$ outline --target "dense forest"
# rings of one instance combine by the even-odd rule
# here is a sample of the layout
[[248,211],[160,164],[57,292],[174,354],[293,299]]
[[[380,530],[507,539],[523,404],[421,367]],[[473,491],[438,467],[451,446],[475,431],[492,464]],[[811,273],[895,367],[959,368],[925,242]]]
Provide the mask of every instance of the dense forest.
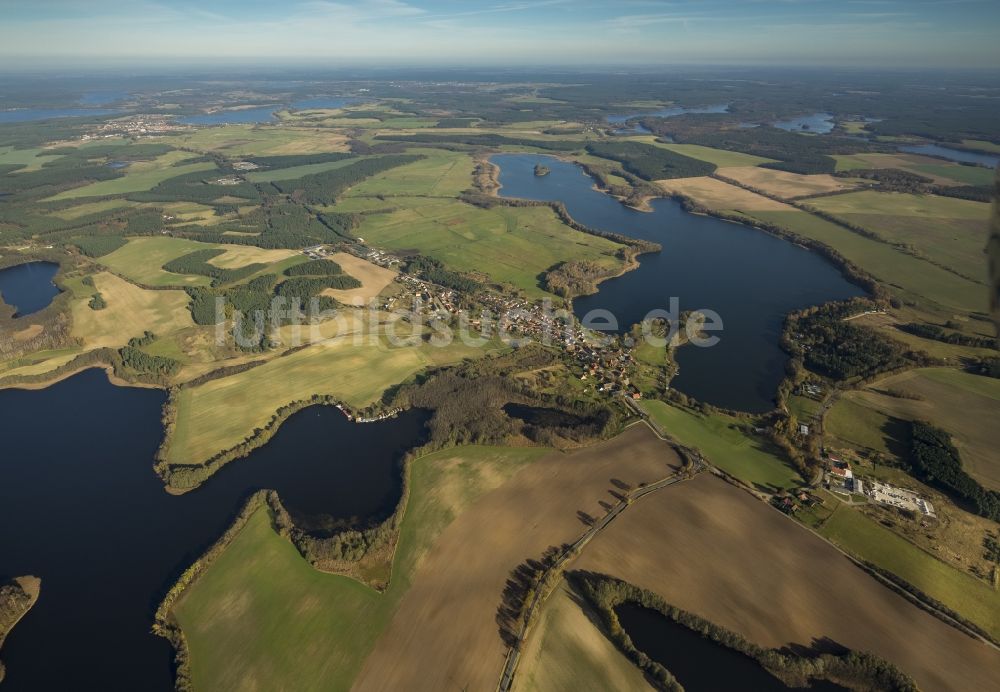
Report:
[[543,280],[545,289],[563,298],[570,298],[597,292],[597,283],[618,273],[616,269],[605,267],[595,262],[587,260],[580,260],[560,263],[545,273]]
[[76,239],[73,242],[80,252],[89,257],[96,258],[106,255],[124,246],[127,242],[122,236],[93,236]]
[[905,365],[915,357],[904,345],[889,339],[870,329],[856,326],[843,320],[858,306],[852,302],[844,304],[832,304],[807,310],[789,317],[788,329],[791,333],[790,342],[785,345],[795,354],[801,356],[806,367],[818,373],[836,380],[846,380],[852,378],[864,378]]
[[328,259],[315,259],[285,269],[284,274],[289,277],[296,276],[330,276],[342,273],[342,269],[338,263]]
[[[238,224],[235,228],[218,226],[197,227],[187,226],[173,230],[171,234],[206,242],[229,244],[251,245],[267,249],[285,248],[298,249],[318,244],[333,243],[353,238],[351,231],[357,226],[358,217],[353,214],[330,212],[315,214],[301,204],[267,199],[265,204],[240,216]],[[237,235],[226,233],[227,229],[247,235]]]
[[694,144],[744,153],[778,160],[776,163],[765,163],[761,166],[803,174],[835,173],[836,162],[830,155],[884,150],[885,146],[877,146],[860,140],[828,135],[820,137],[805,135],[770,127],[736,128],[711,131],[703,130],[686,134],[676,131],[677,124],[672,120],[663,126],[679,142]]
[[[359,287],[361,283],[356,278],[342,273],[314,276],[295,276],[279,281],[279,277],[273,274],[266,274],[256,277],[245,283],[223,288],[189,287],[185,289],[190,297],[189,309],[195,323],[202,325],[216,325],[220,317],[234,319],[234,329],[240,329],[241,338],[236,343],[242,350],[256,351],[269,347],[268,327],[274,320],[283,321],[279,315],[273,315],[271,310],[276,298],[284,299],[278,307],[283,310],[297,310],[301,316],[311,310],[314,298],[316,309],[323,311],[334,310],[338,305],[337,300],[321,294],[327,289],[347,289]],[[219,306],[222,310],[221,315],[216,312]]]
[[922,323],[906,323],[897,325],[898,329],[921,337],[955,345],[983,348],[996,348],[997,344],[996,339],[989,337],[969,335],[953,331],[948,331],[937,325]]
[[473,292],[481,288],[481,284],[476,281],[456,272],[445,269],[441,262],[432,258],[417,255],[408,257],[404,268],[405,272],[419,277],[434,284],[464,292]]
[[334,204],[342,192],[365,179],[390,169],[420,160],[423,156],[399,154],[367,159],[361,159],[354,163],[328,171],[304,176],[295,180],[277,181],[270,184],[279,192],[290,195],[296,200],[310,204],[329,205]]
[[234,269],[224,268],[211,264],[210,260],[225,253],[224,249],[207,248],[194,251],[171,260],[164,264],[162,268],[171,273],[206,276],[212,279],[212,286],[240,281],[266,268],[267,264],[253,263]]
[[260,200],[260,194],[256,186],[248,182],[243,181],[236,184],[219,184],[212,181],[219,179],[220,171],[197,171],[170,178],[158,184],[148,191],[130,193],[126,195],[127,199],[140,202],[180,202],[187,201],[210,205],[217,204],[216,200],[224,198],[237,198],[251,202]]
[[[513,353],[468,362],[460,366],[431,373],[420,381],[401,386],[387,395],[387,405],[430,409],[435,412],[428,425],[430,432],[429,446],[435,448],[463,444],[502,444],[513,435],[521,435],[537,444],[565,447],[603,438],[620,428],[622,421],[618,412],[602,403],[587,402],[541,393],[512,375],[517,372],[545,367],[559,362],[556,353],[540,347],[527,347]],[[512,403],[545,408],[550,415],[518,417],[505,410],[505,406]]]
[[586,145],[587,151],[592,155],[620,162],[625,170],[647,181],[674,178],[704,176],[709,175],[715,171],[716,165],[676,153],[664,148],[638,142],[599,142]]
[[967,473],[963,469],[959,452],[954,446],[948,433],[925,422],[915,421],[911,423],[911,451],[910,460],[913,471],[920,480],[940,488],[960,501],[970,503],[978,514],[994,521],[1000,521],[1000,492],[986,489]]

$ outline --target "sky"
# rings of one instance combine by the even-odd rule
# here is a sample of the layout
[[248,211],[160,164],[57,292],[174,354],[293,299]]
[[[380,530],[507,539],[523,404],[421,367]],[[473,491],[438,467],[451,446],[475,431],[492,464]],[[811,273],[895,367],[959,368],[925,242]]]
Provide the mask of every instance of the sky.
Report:
[[109,65],[284,63],[328,67],[368,65],[557,66],[704,64],[741,65],[980,68],[1000,69],[1000,0],[235,0],[0,0],[0,63],[10,68]]

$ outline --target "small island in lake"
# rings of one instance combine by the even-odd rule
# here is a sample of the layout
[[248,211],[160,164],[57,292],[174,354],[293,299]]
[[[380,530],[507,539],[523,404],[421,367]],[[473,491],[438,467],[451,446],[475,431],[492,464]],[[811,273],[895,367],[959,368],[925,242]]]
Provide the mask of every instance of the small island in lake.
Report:
[[550,169],[546,166],[542,164],[536,164],[534,167],[534,175],[537,177],[542,177],[547,175],[550,173]]

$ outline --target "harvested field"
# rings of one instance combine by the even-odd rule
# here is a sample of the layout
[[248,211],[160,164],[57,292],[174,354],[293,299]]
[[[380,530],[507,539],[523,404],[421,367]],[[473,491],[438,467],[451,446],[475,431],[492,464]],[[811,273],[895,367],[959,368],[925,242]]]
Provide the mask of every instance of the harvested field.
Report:
[[[976,184],[976,180],[982,177],[982,173],[973,168],[963,166],[931,157],[915,154],[898,153],[894,154],[884,153],[860,153],[848,155],[835,155],[837,171],[864,169],[884,169],[893,168],[906,171],[929,178],[935,183],[943,185]],[[988,175],[988,169],[981,169]]]
[[920,255],[974,280],[985,283],[987,268],[984,251],[987,224],[990,206],[985,203],[939,196],[870,191],[861,191],[852,193],[808,200],[808,205],[874,232],[888,242],[910,247]]
[[75,358],[81,352],[77,349],[69,349],[65,351],[41,352],[32,354],[29,358],[20,359],[14,362],[9,361],[0,365],[0,378],[42,374],[54,370]]
[[422,149],[418,152],[428,157],[421,160],[380,173],[360,183],[350,190],[347,196],[385,195],[390,197],[399,195],[406,196],[417,196],[454,197],[471,184],[473,164],[472,158],[468,154],[443,151]]
[[963,634],[903,599],[862,571],[832,547],[752,496],[706,473],[690,482],[655,494],[636,503],[586,548],[574,567],[610,574],[660,594],[669,602],[737,632],[762,646],[810,645],[826,637],[850,648],[868,650],[889,660],[914,677],[922,690],[982,690],[1000,688],[1000,652]]
[[[949,432],[961,454],[964,468],[985,486],[1000,491],[1000,428],[995,424],[1000,418],[1000,380],[980,376],[946,368],[928,368],[909,371],[880,380],[859,391],[847,392],[831,413],[831,435],[843,434],[855,439],[864,439],[865,433],[875,441],[870,447],[884,451],[892,447],[894,443],[884,440],[893,430],[877,424],[887,416],[905,420],[927,420]],[[843,417],[836,408],[853,404],[864,412],[859,416],[850,418],[856,424],[845,426]],[[904,398],[888,395],[886,391],[898,391],[915,398]]]
[[185,239],[160,236],[162,237],[144,237],[132,239],[125,245],[111,253],[100,258],[99,262],[114,271],[138,283],[154,286],[179,286],[190,285],[207,286],[211,280],[204,276],[175,274],[162,269],[163,264],[171,260],[194,251],[211,248],[216,246]]
[[13,333],[13,340],[23,342],[32,339],[40,335],[45,329],[39,324],[32,324]]
[[[871,327],[878,330],[893,339],[904,343],[913,350],[925,352],[932,357],[943,359],[953,364],[957,364],[968,358],[992,357],[996,354],[995,350],[983,348],[954,345],[931,339],[923,338],[897,329],[896,325],[917,321],[937,321],[942,318],[937,315],[929,315],[916,311],[894,310],[892,314],[869,314],[852,321],[857,325]],[[973,328],[965,331],[977,334],[984,330]]]
[[775,161],[773,159],[732,151],[699,145],[691,144],[680,144],[659,142],[655,136],[634,137],[634,139],[687,156],[711,163],[719,167],[735,167],[752,166]]
[[564,581],[549,597],[529,638],[519,663],[513,689],[517,692],[549,692],[555,690],[572,690],[576,692],[605,692],[609,690],[653,690],[641,670],[626,657],[601,631],[591,610],[586,611]]
[[226,251],[223,254],[211,259],[209,263],[219,267],[233,269],[256,263],[270,264],[282,261],[291,257],[300,255],[298,251],[286,249],[264,249],[253,246],[245,245],[232,246],[228,245],[215,246]]
[[853,189],[859,187],[857,183],[849,179],[836,177],[826,174],[806,175],[771,169],[747,166],[721,168],[717,173],[721,176],[732,179],[742,184],[759,189],[769,194],[786,199]]
[[201,162],[181,164],[182,161],[197,157],[194,153],[181,151],[171,151],[151,161],[140,161],[130,164],[123,177],[100,181],[67,190],[48,199],[59,200],[75,198],[108,196],[149,190],[167,179],[200,171],[209,171],[217,168],[213,162]]
[[987,294],[983,285],[963,278],[921,259],[898,250],[886,243],[868,238],[801,210],[785,207],[784,211],[754,211],[751,216],[777,225],[805,237],[819,241],[835,249],[848,259],[889,285],[898,288],[901,295],[916,302],[922,307],[940,306],[951,314],[955,312],[983,312],[987,310]]
[[218,151],[230,156],[301,154],[348,151],[347,137],[342,134],[326,129],[272,126],[230,124],[224,127],[201,128],[190,134],[181,135],[176,138],[178,145],[202,151]]
[[329,257],[341,266],[345,273],[359,280],[362,286],[352,289],[326,289],[323,293],[346,305],[365,304],[377,296],[389,285],[393,282],[397,272],[377,265],[348,253],[341,252]]
[[265,509],[260,509],[204,576],[187,589],[173,610],[183,628],[191,650],[195,690],[257,689],[348,690],[365,658],[409,587],[413,572],[438,535],[481,496],[499,486],[526,465],[546,454],[548,449],[469,446],[443,450],[417,459],[412,466],[411,495],[403,520],[389,588],[381,594],[351,578],[319,572],[311,567],[288,541],[274,533]]
[[[267,422],[278,408],[293,401],[308,399],[316,394],[333,396],[351,406],[362,407],[371,404],[387,387],[404,381],[417,372],[430,366],[456,362],[465,357],[478,357],[490,352],[489,348],[467,347],[457,341],[442,349],[429,344],[390,346],[379,338],[354,338],[354,334],[360,334],[362,317],[348,321],[329,320],[318,328],[320,339],[328,328],[337,337],[321,341],[282,357],[275,358],[257,368],[181,390],[177,400],[177,420],[167,460],[182,463],[197,463],[237,444]],[[290,343],[291,326],[281,329],[283,343]]]
[[442,533],[437,543],[428,552],[396,614],[365,663],[354,690],[462,689],[477,690],[495,689],[507,653],[499,633],[496,614],[508,575],[525,559],[539,557],[546,548],[575,540],[585,529],[579,513],[601,516],[605,511],[601,503],[614,503],[615,480],[635,485],[664,477],[680,462],[670,449],[642,426],[634,426],[616,439],[567,454],[555,452],[521,471],[503,486],[482,498]]
[[108,307],[96,311],[88,307],[89,295],[74,301],[72,306],[73,324],[73,335],[82,339],[86,349],[124,346],[131,337],[142,336],[147,329],[160,336],[194,325],[187,307],[190,299],[183,290],[148,290],[140,288],[108,272],[92,275],[96,292],[100,292]]
[[99,262],[116,272],[138,283],[153,286],[206,286],[210,284],[209,277],[192,274],[179,274],[163,270],[163,265],[172,260],[198,250],[219,249],[225,252],[209,261],[216,266],[231,269],[254,263],[276,265],[267,269],[278,273],[286,267],[299,261],[305,261],[305,256],[295,250],[281,249],[263,249],[251,246],[206,243],[180,238],[159,236],[134,238],[125,245],[111,253],[100,258]]
[[680,194],[691,198],[700,205],[713,210],[758,211],[784,211],[794,209],[785,204],[710,177],[694,177],[655,181],[668,194]]

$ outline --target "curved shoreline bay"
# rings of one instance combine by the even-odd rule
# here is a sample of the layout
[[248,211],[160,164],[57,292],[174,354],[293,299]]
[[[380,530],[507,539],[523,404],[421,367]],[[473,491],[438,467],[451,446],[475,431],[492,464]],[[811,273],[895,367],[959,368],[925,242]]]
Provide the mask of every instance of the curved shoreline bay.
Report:
[[[677,297],[680,310],[710,309],[719,313],[724,327],[717,345],[707,348],[689,346],[679,349],[676,357],[681,370],[671,386],[703,401],[730,409],[758,412],[770,410],[788,358],[778,344],[783,323],[789,311],[864,294],[862,289],[848,282],[837,268],[818,254],[750,227],[684,211],[677,200],[662,198],[651,200],[652,214],[631,209],[593,187],[593,180],[577,165],[550,157],[531,154],[498,154],[489,160],[499,166],[500,197],[563,202],[572,218],[585,226],[658,243],[664,248],[660,253],[639,255],[639,268],[601,283],[597,293],[574,299],[574,313],[582,319],[590,310],[608,310],[616,317],[620,334],[654,310],[669,310],[671,297]],[[545,177],[534,176],[534,166],[543,164],[551,170]]]
[[167,495],[150,462],[162,436],[160,414],[165,395],[161,390],[115,387],[101,370],[90,369],[43,390],[0,390],[0,435],[5,441],[0,466],[0,524],[21,530],[0,532],[0,573],[38,575],[45,583],[45,595],[9,635],[3,653],[9,690],[62,690],[77,687],[81,674],[92,680],[113,680],[121,689],[172,690],[174,685],[171,644],[149,632],[157,603],[180,573],[225,531],[248,495],[260,488],[276,489],[290,513],[306,520],[376,520],[394,511],[403,488],[399,459],[422,438],[427,413],[417,410],[402,412],[397,418],[363,425],[352,424],[336,407],[312,406],[290,417],[267,445],[222,469],[199,488],[182,496]]

